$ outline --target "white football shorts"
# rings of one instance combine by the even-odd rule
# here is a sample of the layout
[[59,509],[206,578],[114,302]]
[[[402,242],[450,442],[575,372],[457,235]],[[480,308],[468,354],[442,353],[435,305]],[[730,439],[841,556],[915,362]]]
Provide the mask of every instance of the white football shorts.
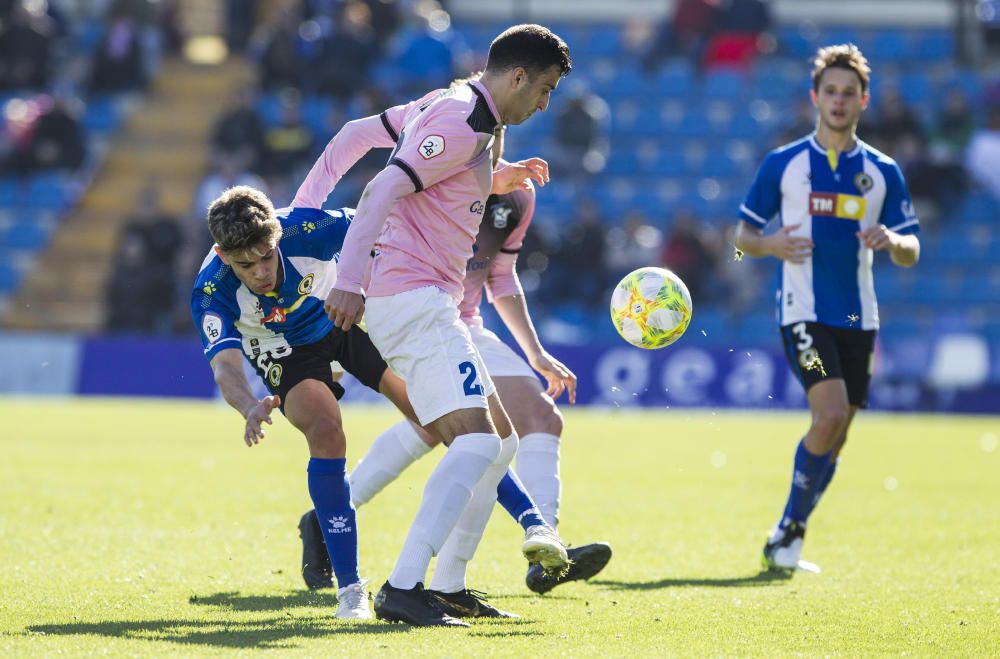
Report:
[[481,356],[474,344],[468,326],[460,320],[457,304],[452,297],[436,287],[427,286],[393,295],[367,298],[365,309],[366,324],[369,336],[385,361],[405,381],[409,399],[421,424],[425,425],[452,411],[476,407],[488,409],[487,398],[495,393],[495,388]]

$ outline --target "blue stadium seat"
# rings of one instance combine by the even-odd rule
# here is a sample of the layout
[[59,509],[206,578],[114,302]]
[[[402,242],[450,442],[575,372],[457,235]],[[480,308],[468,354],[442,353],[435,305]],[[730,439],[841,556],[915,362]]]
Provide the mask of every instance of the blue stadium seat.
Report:
[[988,193],[984,191],[975,191],[967,196],[954,215],[954,219],[957,223],[965,225],[979,223],[995,223],[997,218],[1000,214],[1000,204]]
[[655,88],[661,96],[687,98],[694,90],[696,86],[696,80],[693,68],[690,62],[685,59],[675,59],[666,63],[657,73],[655,79]]
[[936,107],[938,102],[932,81],[926,73],[920,72],[903,73],[899,79],[898,89],[905,102],[913,108],[918,116],[924,115],[929,120],[932,113],[927,111]]
[[865,44],[865,54],[873,63],[876,68],[887,63],[895,63],[904,61],[912,57],[911,47],[908,43],[907,34],[905,30],[893,28],[875,30],[870,41]]
[[869,44],[862,33],[857,28],[850,26],[833,26],[822,29],[818,45],[853,43],[857,45],[867,52]]
[[954,58],[956,52],[955,38],[951,30],[933,29],[921,32],[917,34],[913,51],[914,56],[930,61],[937,61]]
[[82,120],[83,126],[90,132],[101,134],[112,132],[117,129],[120,123],[120,114],[113,97],[102,96],[89,99]]
[[649,100],[656,90],[656,86],[644,75],[633,67],[619,67],[609,84],[608,94],[618,97],[643,97],[643,100]]
[[28,221],[21,221],[13,224],[7,229],[0,244],[4,247],[31,250],[37,250],[43,248],[47,241],[47,233],[45,229],[36,222]]
[[7,295],[13,293],[17,288],[20,282],[20,275],[17,269],[8,263],[0,263],[0,295]]
[[72,201],[73,191],[69,178],[65,175],[57,173],[47,173],[34,176],[27,181],[26,195],[22,196],[22,202],[27,208],[57,210],[65,209]]
[[[609,25],[603,24],[589,27],[589,40],[585,41],[585,52],[595,56],[608,57],[617,57],[624,51],[621,30],[617,25]],[[571,48],[576,49],[571,41]]]
[[796,26],[780,27],[777,33],[777,41],[779,54],[796,59],[803,59],[808,57],[815,52],[816,46],[816,40],[815,35],[807,34],[806,31]]
[[705,98],[711,100],[726,100],[736,102],[745,98],[749,87],[747,76],[741,72],[727,69],[709,71],[703,81],[702,90]]

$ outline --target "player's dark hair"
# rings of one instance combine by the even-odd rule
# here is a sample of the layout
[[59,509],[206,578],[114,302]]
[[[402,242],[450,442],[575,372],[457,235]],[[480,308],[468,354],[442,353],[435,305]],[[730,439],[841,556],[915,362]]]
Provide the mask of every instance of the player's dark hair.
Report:
[[282,234],[282,229],[272,204],[263,192],[248,186],[237,186],[225,190],[209,207],[207,216],[209,232],[221,251],[228,253],[256,253],[255,247],[261,243],[276,245]]
[[828,46],[819,49],[813,62],[814,66],[812,73],[813,89],[818,92],[823,73],[829,68],[840,68],[854,72],[858,77],[861,83],[862,93],[867,92],[869,85],[871,70],[868,61],[856,45],[848,43]]
[[509,28],[495,38],[490,47],[486,66],[487,70],[497,72],[509,70],[516,67],[524,68],[531,78],[555,65],[559,67],[561,76],[567,76],[573,67],[568,46],[560,37],[544,26],[533,24],[521,24]]

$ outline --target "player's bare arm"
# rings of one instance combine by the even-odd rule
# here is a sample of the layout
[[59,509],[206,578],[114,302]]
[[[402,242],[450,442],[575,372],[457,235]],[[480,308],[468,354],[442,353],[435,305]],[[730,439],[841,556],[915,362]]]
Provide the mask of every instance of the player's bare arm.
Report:
[[882,223],[856,233],[866,248],[877,250],[887,250],[894,264],[903,267],[911,267],[919,261],[920,251],[919,239],[913,234],[900,234],[888,229]]
[[776,258],[796,264],[802,264],[811,255],[814,244],[810,238],[791,235],[800,225],[796,224],[783,227],[773,235],[765,236],[762,230],[742,222],[738,226],[735,241],[736,247],[748,255],[754,257],[774,256]]
[[547,394],[557,400],[564,391],[567,392],[570,403],[574,405],[576,397],[577,378],[571,370],[547,352],[541,344],[530,317],[523,295],[512,295],[494,299],[494,306],[506,326],[511,332],[527,358],[531,367],[543,376],[547,383]]
[[261,423],[272,424],[270,413],[279,407],[281,399],[277,396],[268,396],[259,400],[253,394],[243,371],[243,357],[238,349],[225,349],[216,354],[211,363],[215,380],[226,402],[240,413],[246,421],[244,440],[248,447],[258,443],[266,434]]
[[535,157],[510,163],[501,161],[493,172],[492,194],[506,194],[519,189],[530,189],[529,179],[543,187],[549,180],[549,171],[547,162],[541,158]]

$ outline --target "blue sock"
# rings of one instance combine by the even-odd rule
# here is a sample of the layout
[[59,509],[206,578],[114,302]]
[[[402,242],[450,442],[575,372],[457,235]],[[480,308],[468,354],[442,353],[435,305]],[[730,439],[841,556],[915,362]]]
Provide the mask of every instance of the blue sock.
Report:
[[346,458],[333,459],[311,458],[308,467],[308,486],[339,589],[359,581],[356,512],[351,503],[350,489],[346,473]]
[[530,496],[514,472],[509,468],[497,486],[497,502],[526,530],[532,526],[546,524]]
[[782,528],[792,522],[804,525],[813,507],[815,494],[818,486],[822,480],[830,463],[830,452],[819,455],[815,455],[809,452],[804,445],[804,441],[800,441],[795,454],[793,476],[790,491],[781,523]]
[[816,486],[814,495],[806,513],[807,516],[811,514],[835,474],[839,460],[839,458],[832,458],[822,476]]

